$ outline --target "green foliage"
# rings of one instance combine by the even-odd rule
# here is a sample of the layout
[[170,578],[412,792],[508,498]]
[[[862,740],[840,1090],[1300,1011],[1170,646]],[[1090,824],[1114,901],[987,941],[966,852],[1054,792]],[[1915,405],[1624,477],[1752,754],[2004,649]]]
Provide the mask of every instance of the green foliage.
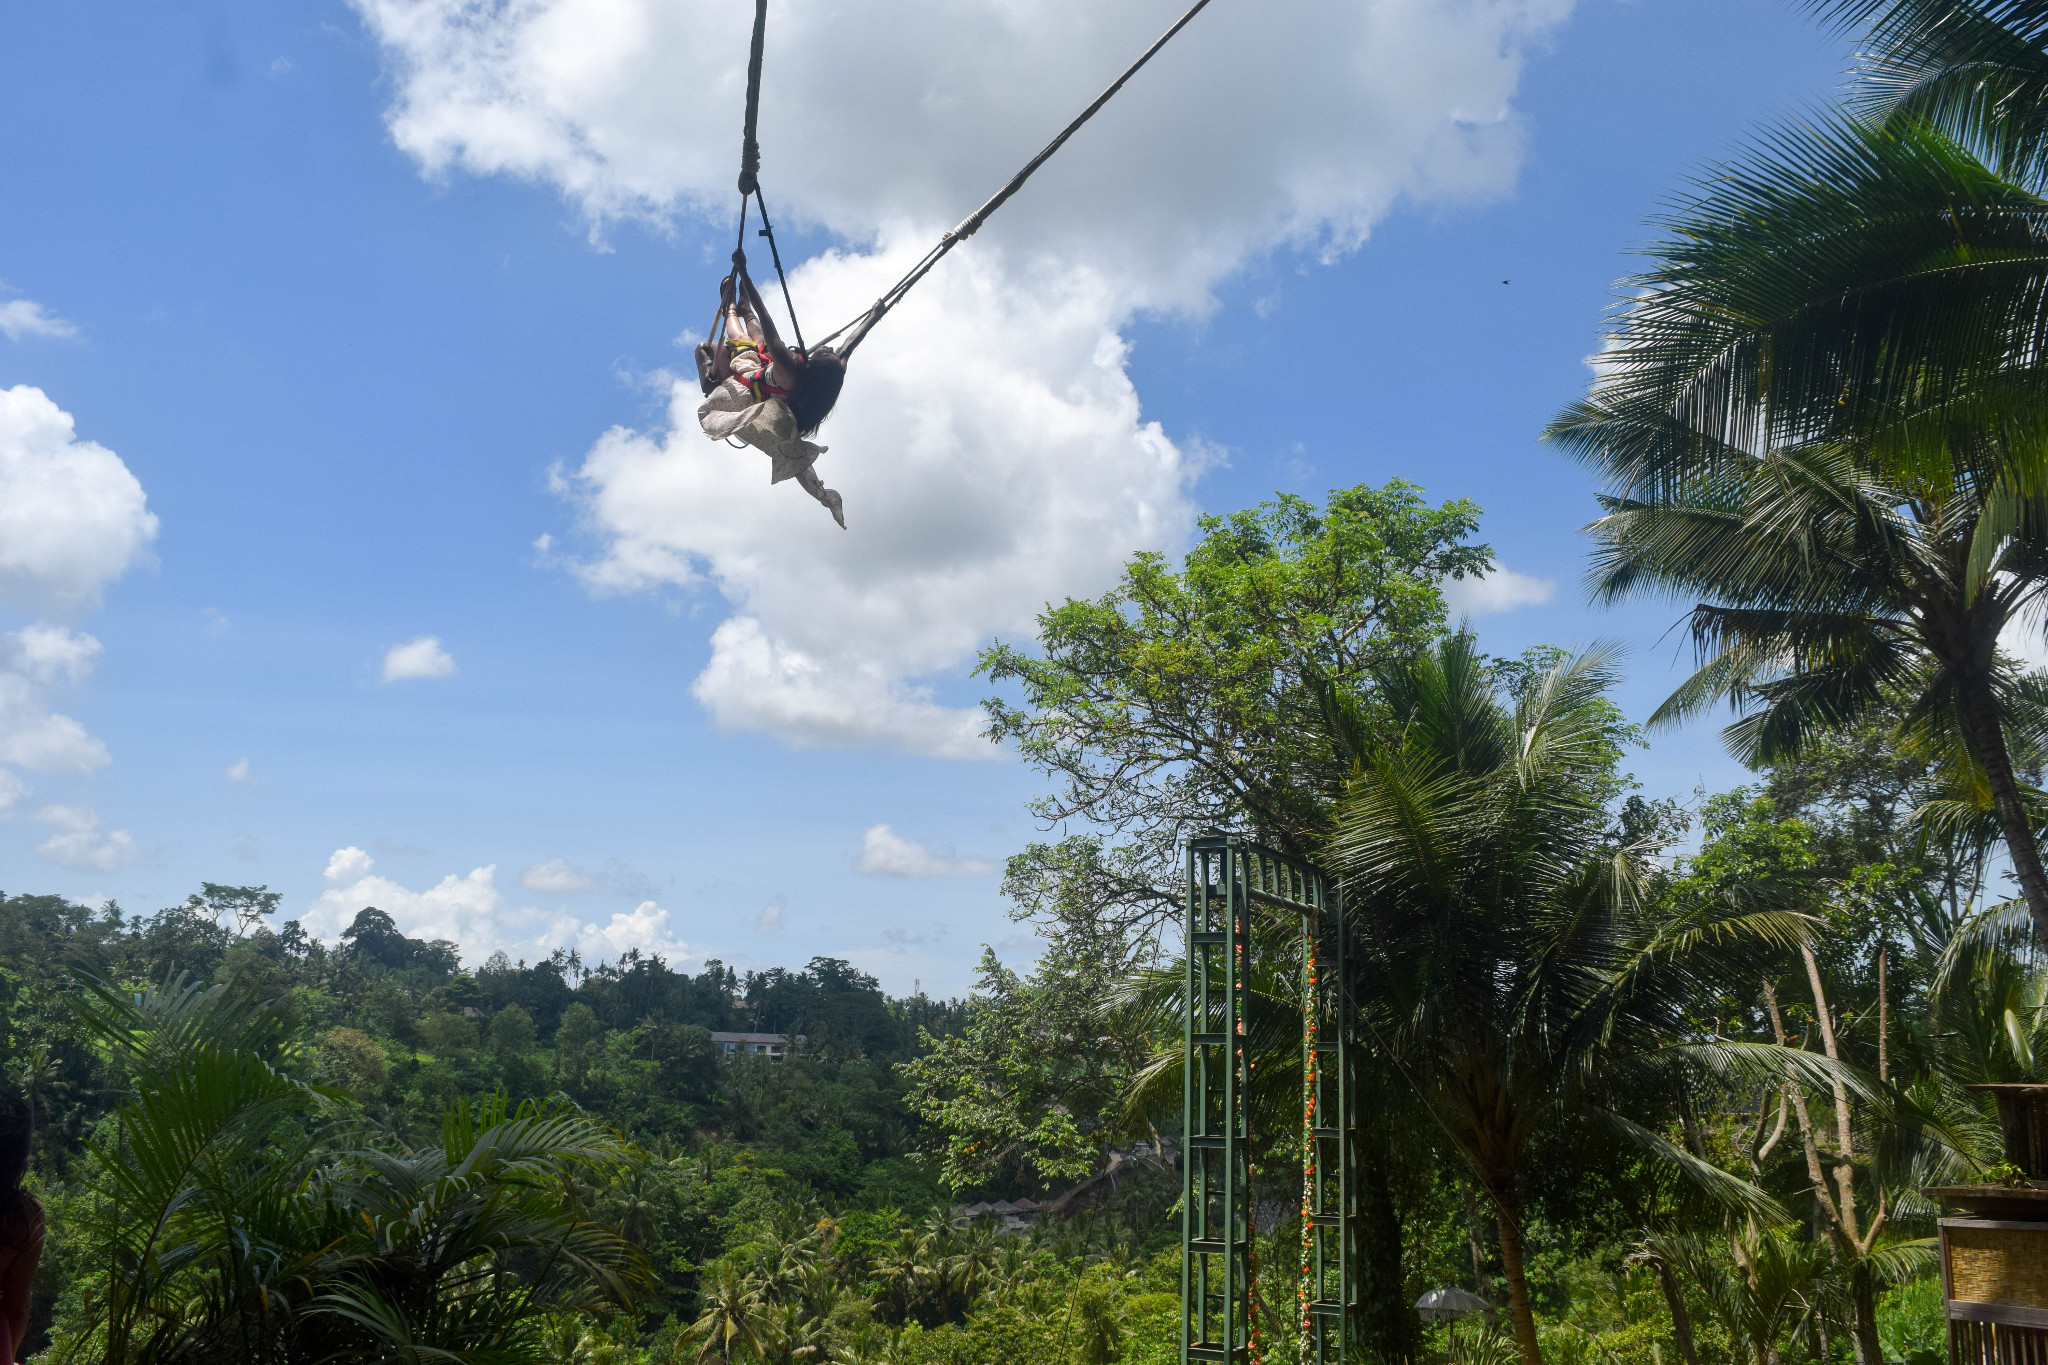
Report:
[[1011,861],[1006,889],[1026,912],[1054,918],[1110,914],[1150,924],[1171,911],[1174,844],[1184,830],[1208,827],[1248,829],[1280,847],[1305,853],[1323,836],[1350,761],[1323,733],[1323,686],[1357,686],[1376,669],[1411,655],[1444,629],[1441,581],[1483,572],[1492,562],[1487,548],[1469,543],[1479,512],[1467,501],[1429,507],[1415,486],[1396,480],[1333,492],[1324,508],[1287,495],[1248,511],[1202,519],[1201,537],[1177,571],[1156,553],[1134,556],[1117,587],[1093,601],[1070,600],[1040,614],[1036,653],[998,642],[981,656],[980,674],[1019,687],[1022,701],[988,700],[991,737],[1008,742],[1057,784],[1032,810],[1047,824],[1077,819],[1117,839],[1113,845],[1091,833],[1032,847]]
[[1133,1036],[1101,1027],[1124,984],[1114,955],[1080,951],[1075,937],[1060,940],[1028,981],[1007,969],[986,949],[964,1030],[951,1038],[926,1038],[927,1053],[903,1065],[912,1109],[946,1136],[941,1180],[956,1191],[1022,1175],[1053,1182],[1076,1182],[1094,1173],[1109,1129],[1142,1058]]
[[[1700,665],[1654,718],[1676,722],[1725,699],[1745,714],[1726,734],[1745,761],[1772,762],[1902,697],[1912,740],[1944,756],[1957,786],[1998,823],[2037,925],[2048,933],[2048,886],[2029,809],[2037,800],[2020,773],[2040,750],[2041,682],[1998,660],[2000,634],[2048,593],[2048,491],[2039,432],[2045,405],[2037,329],[2048,323],[2038,264],[2048,226],[2040,185],[2010,182],[1924,119],[1902,115],[1882,124],[1832,117],[1777,131],[1741,161],[1718,169],[1677,212],[1615,324],[1599,381],[1549,427],[1549,437],[1606,481],[1595,538],[1594,592],[1606,601],[1647,594],[1695,602],[1688,621]],[[1985,95],[1984,69],[1950,72],[1948,114]],[[1874,54],[1877,64],[1941,62],[1935,46]],[[1956,6],[1907,3],[1898,12],[1956,13]],[[1993,32],[1999,21],[1975,15],[1962,27]],[[2010,48],[2032,48],[2031,32],[2011,32]],[[1998,118],[2042,115],[2000,107]]]
[[[891,1002],[870,978],[831,958],[797,971],[738,974],[715,962],[691,976],[639,955],[588,972],[569,954],[533,966],[496,958],[475,973],[370,914],[338,947],[248,921],[276,900],[266,889],[207,886],[204,894],[143,920],[45,897],[0,897],[0,1067],[37,1105],[36,1178],[53,1219],[25,1347],[56,1340],[88,1357],[117,1329],[133,1354],[169,1357],[202,1350],[254,1359],[318,1317],[328,1340],[360,1340],[361,1359],[458,1336],[494,1350],[529,1351],[566,1333],[578,1350],[639,1352],[670,1316],[695,1319],[699,1275],[743,1229],[792,1197],[828,1197],[847,1210],[906,1209],[920,1217],[941,1198],[931,1173],[916,1160],[921,1126],[894,1068],[929,1036],[949,1037],[961,1007],[923,998]],[[547,1230],[522,1183],[529,1177],[569,1194],[587,1227],[624,1242],[532,1243]],[[571,1125],[593,1123],[633,1159],[591,1165],[583,1148],[505,1158],[504,1147],[529,1129],[566,1141]],[[723,1061],[711,1029],[783,1031],[812,1039],[785,1063]],[[400,1225],[459,1246],[461,1229],[496,1239],[491,1254],[444,1275]],[[214,1014],[254,1030],[170,1066]],[[485,1148],[458,1179],[444,1128],[458,1112]],[[163,1184],[183,1152],[204,1151],[204,1182],[180,1193]],[[154,1240],[140,1229],[146,1194],[177,1213]],[[96,996],[78,991],[76,969],[129,984]],[[236,1316],[251,1292],[272,1305],[251,1324]],[[498,1192],[473,1210],[454,1197],[464,1187]],[[396,1280],[367,1274],[371,1263],[406,1266]],[[498,1118],[479,1117],[477,1096],[495,1096]],[[240,1346],[221,1345],[231,1316]]]

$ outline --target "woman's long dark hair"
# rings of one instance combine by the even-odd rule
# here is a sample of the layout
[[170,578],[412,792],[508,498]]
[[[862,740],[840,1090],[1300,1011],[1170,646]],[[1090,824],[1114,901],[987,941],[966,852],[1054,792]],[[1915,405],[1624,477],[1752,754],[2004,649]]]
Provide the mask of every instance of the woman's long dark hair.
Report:
[[0,1248],[17,1246],[28,1240],[40,1216],[42,1206],[21,1186],[29,1166],[32,1132],[32,1111],[25,1097],[11,1091],[0,1092]]
[[786,400],[796,420],[799,435],[806,437],[813,435],[832,410],[842,389],[846,371],[846,361],[829,347],[817,347],[806,356],[806,364],[795,374],[793,388]]

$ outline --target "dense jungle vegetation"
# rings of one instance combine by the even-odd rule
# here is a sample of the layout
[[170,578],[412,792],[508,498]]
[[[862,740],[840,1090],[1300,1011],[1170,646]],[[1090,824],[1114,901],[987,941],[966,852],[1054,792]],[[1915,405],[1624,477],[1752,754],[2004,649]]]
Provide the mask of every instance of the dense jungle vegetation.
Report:
[[[739,975],[718,964],[472,962],[366,908],[336,943],[313,942],[264,888],[206,885],[185,904],[142,917],[31,895],[0,896],[0,1068],[39,1116],[34,1182],[52,1218],[31,1346],[58,1361],[692,1361],[763,1365],[1163,1365],[1177,1357],[1181,843],[1223,829],[1321,863],[1343,883],[1357,953],[1343,968],[1365,1067],[1360,1123],[1364,1357],[1383,1362],[1737,1365],[1932,1363],[1944,1350],[1932,1238],[1939,1185],[2010,1177],[1982,1081],[2048,1080],[2047,676],[2007,652],[2038,637],[2047,579],[2048,5],[2036,0],[1816,0],[1860,45],[1851,100],[1779,130],[1687,192],[1623,294],[1593,388],[1547,434],[1601,483],[1590,582],[1605,601],[1647,594],[1679,604],[1698,666],[1641,731],[1610,700],[1625,661],[1603,647],[1495,656],[1445,610],[1443,584],[1490,569],[1475,508],[1394,480],[1207,518],[1184,558],[1141,554],[1103,597],[1048,605],[1034,639],[985,651],[990,732],[1046,777],[1042,841],[1010,859],[1003,890],[1044,951],[1022,974],[987,954],[969,1000],[891,999],[842,961]],[[1292,926],[1261,925],[1248,955],[1262,1362],[1296,1360],[1302,961]],[[1628,774],[1646,735],[1724,704],[1749,782],[1729,792],[1645,792]],[[803,1034],[787,1062],[719,1056],[712,1029]],[[958,1216],[970,1202],[1027,1196],[1052,1205],[1025,1231]],[[1450,1286],[1485,1303],[1462,1324],[1424,1324],[1414,1300]]]
[[[1999,834],[1941,749],[1906,742],[1911,713],[1899,698],[1757,767],[1752,786],[1687,801],[1647,799],[1625,774],[1641,738],[1607,699],[1619,664],[1602,651],[1490,658],[1445,619],[1440,581],[1488,562],[1469,505],[1432,506],[1399,482],[1215,518],[1182,566],[1142,557],[1111,596],[1048,611],[1035,651],[991,650],[986,668],[1019,684],[993,720],[1058,779],[1043,811],[1094,827],[1014,857],[1004,886],[1046,949],[1022,976],[988,955],[970,1000],[893,999],[842,961],[739,975],[715,960],[688,974],[653,958],[462,965],[459,945],[410,939],[375,908],[326,945],[279,918],[276,892],[217,884],[144,918],[45,896],[0,896],[0,1067],[38,1111],[36,1183],[52,1219],[32,1341],[52,1360],[530,1360],[1163,1364],[1178,1358],[1178,827],[1215,823],[1318,854],[1345,878],[1360,945],[1351,973],[1370,1047],[1364,1122],[1368,1352],[1381,1360],[1513,1356],[1704,1365],[1929,1358],[1941,1341],[1925,1185],[1997,1170],[1996,1125],[1965,1083],[2039,1075],[2048,987],[2023,908],[1987,895]],[[1264,1357],[1291,1360],[1300,1080],[1296,936],[1255,939],[1253,1007]],[[1439,1286],[1474,1290],[1498,1312],[1452,1329],[1422,1324],[1411,1305]],[[957,1216],[964,1203],[1030,1195],[1053,1206],[1026,1232]],[[803,1035],[788,1061],[720,1055],[713,1029]]]

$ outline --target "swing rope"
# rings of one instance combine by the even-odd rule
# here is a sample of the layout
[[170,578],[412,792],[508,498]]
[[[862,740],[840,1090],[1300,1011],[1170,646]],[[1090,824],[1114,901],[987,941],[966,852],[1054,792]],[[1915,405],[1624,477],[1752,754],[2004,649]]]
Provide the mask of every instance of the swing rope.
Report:
[[806,349],[758,177],[761,161],[758,137],[758,120],[768,0],[757,0],[748,67],[748,80],[740,173],[738,179],[740,210],[736,255],[744,250],[749,196],[758,203],[762,225],[758,235],[766,237],[799,352]]
[[[953,248],[969,238],[1050,158],[1176,35],[1206,7],[1211,0],[1196,0],[1192,7],[994,195],[949,232],[866,312],[822,340],[820,345],[830,345],[843,335],[852,334],[838,354],[848,359],[871,329]],[[758,0],[753,77],[758,78],[760,43],[760,15],[765,14],[766,0]],[[754,100],[750,93],[748,129],[751,140]]]
[[738,184],[743,210],[746,196],[757,191],[760,154],[757,133],[761,77],[763,64],[767,0],[756,0],[756,11],[751,43],[740,174]]

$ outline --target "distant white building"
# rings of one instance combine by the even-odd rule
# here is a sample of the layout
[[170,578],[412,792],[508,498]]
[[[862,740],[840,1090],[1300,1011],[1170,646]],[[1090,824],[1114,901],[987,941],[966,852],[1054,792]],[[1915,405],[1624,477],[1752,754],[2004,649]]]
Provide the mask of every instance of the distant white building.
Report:
[[993,1203],[982,1202],[953,1210],[957,1216],[969,1220],[988,1218],[996,1219],[998,1230],[1017,1233],[1025,1232],[1041,1210],[1041,1205],[1027,1197],[1016,1201],[999,1200]]
[[[727,1055],[760,1055],[774,1061],[784,1060],[793,1042],[788,1036],[777,1033],[733,1032],[714,1031],[711,1035],[714,1045]],[[793,1041],[800,1044],[805,1039],[800,1035]]]

